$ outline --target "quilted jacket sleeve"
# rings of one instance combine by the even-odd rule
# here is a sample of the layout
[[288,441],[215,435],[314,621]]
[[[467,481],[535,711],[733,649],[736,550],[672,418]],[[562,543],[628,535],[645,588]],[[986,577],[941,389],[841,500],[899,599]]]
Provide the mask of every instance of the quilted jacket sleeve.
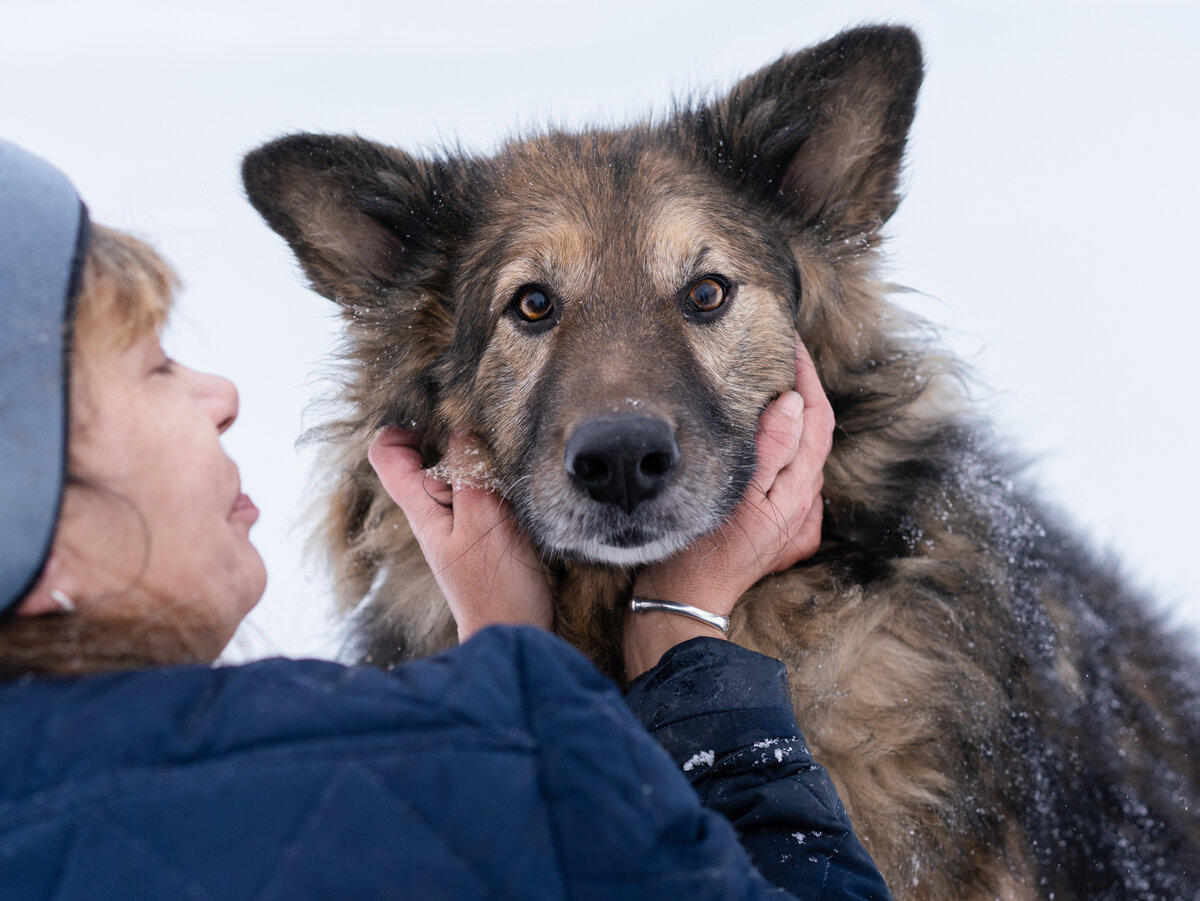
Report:
[[857,838],[828,774],[812,758],[794,717],[783,664],[723,640],[701,638],[680,645],[668,652],[658,666],[634,682],[626,699],[635,714],[681,768],[706,805],[726,816],[736,829],[749,856],[767,879],[802,899],[887,899],[891,897],[877,868]]

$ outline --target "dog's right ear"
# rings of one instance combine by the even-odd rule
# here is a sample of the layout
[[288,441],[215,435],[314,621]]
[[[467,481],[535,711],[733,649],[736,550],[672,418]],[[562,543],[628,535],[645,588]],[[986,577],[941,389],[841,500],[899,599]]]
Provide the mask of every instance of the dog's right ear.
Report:
[[246,155],[241,172],[248,199],[269,225],[289,243],[317,293],[345,305],[370,304],[380,297],[380,288],[399,287],[429,278],[430,269],[438,269],[453,235],[462,234],[467,205],[456,200],[458,190],[466,181],[459,160],[421,161],[398,150],[355,137],[299,134],[273,141]]
[[726,97],[677,118],[681,135],[704,154],[707,162],[723,175],[777,209],[801,227],[815,229],[828,240],[875,235],[899,204],[898,185],[905,146],[923,74],[921,48],[915,33],[904,27],[871,26],[849,30],[826,42],[785,57],[739,82]]

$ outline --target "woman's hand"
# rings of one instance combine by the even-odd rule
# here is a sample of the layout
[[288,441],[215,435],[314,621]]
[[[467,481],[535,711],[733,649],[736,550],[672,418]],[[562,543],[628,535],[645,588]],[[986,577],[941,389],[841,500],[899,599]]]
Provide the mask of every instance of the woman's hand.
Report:
[[[758,439],[758,467],[742,502],[723,526],[667,560],[645,567],[636,578],[633,591],[635,596],[681,602],[726,617],[742,594],[766,574],[782,571],[813,554],[819,545],[823,508],[821,497],[824,464],[831,447],[834,416],[806,349],[796,337],[796,392],[786,392],[769,405],[761,418]],[[624,650],[627,677],[631,679],[653,666],[670,647],[692,637],[721,635],[716,628],[679,614],[654,611],[627,615],[625,623]]]
[[[368,457],[388,493],[403,511],[457,622],[460,643],[487,626],[498,623],[529,624],[549,629],[554,615],[549,584],[533,545],[518,526],[507,503],[498,495],[478,487],[460,485],[452,487],[426,474],[419,450],[419,433],[387,427],[373,440]],[[448,456],[461,459],[468,453],[471,439],[457,434],[451,438]]]

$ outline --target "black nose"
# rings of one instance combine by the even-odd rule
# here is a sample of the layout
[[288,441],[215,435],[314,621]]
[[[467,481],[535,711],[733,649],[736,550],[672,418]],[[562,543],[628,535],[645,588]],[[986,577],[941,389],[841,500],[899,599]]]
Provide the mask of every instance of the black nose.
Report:
[[565,466],[572,479],[594,499],[619,506],[630,513],[639,504],[656,496],[668,481],[679,459],[679,449],[673,429],[662,420],[644,416],[621,416],[592,419],[577,427],[567,440],[565,450]]

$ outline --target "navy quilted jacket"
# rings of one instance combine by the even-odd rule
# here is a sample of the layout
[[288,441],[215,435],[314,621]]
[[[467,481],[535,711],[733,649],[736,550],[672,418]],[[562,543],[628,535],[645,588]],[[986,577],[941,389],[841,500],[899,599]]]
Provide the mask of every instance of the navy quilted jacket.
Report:
[[[777,663],[720,641],[701,640],[684,644],[635,685],[627,700],[582,657],[557,639],[532,629],[494,628],[448,654],[402,667],[393,674],[317,661],[273,660],[231,668],[180,667],[75,679],[21,680],[0,685],[0,899],[98,899],[542,899],[787,898],[885,898],[880,878],[852,833],[828,780],[812,763],[794,726]],[[648,738],[629,707],[657,734],[677,764]],[[712,807],[699,803],[680,766]]]

